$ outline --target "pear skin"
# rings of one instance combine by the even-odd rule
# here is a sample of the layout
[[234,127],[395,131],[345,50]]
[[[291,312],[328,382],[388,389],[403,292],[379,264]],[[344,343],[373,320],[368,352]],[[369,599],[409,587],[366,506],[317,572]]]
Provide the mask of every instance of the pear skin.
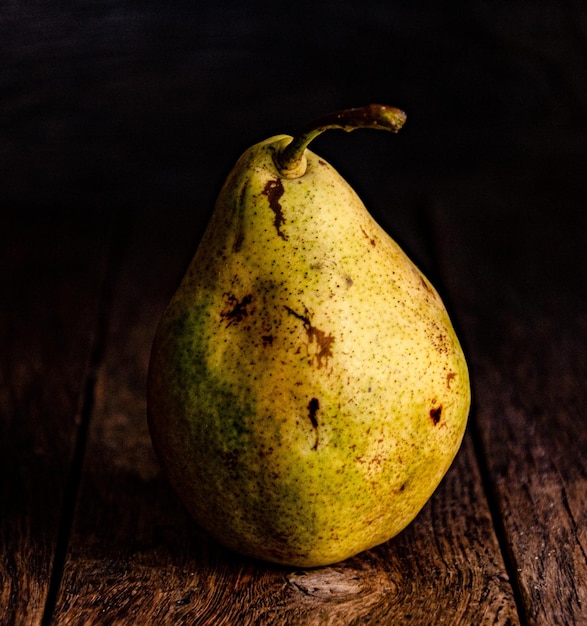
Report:
[[278,166],[280,153],[292,138],[281,134],[253,146],[241,156],[223,186],[207,228],[189,268],[162,317],[153,343],[148,382],[148,419],[154,447],[169,481],[195,520],[222,544],[245,555],[281,564],[308,567],[335,563],[389,540],[406,527],[424,506],[449,468],[462,441],[470,405],[470,384],[465,358],[442,300],[428,280],[370,215],[357,195],[330,164],[306,148],[302,173],[288,178]]

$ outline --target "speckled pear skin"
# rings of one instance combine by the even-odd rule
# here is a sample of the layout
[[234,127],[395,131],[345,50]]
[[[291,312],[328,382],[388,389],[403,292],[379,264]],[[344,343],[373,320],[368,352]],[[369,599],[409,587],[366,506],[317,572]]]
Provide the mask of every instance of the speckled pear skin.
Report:
[[369,214],[360,199],[333,167],[307,149],[307,172],[299,178],[283,179],[274,165],[274,153],[289,137],[281,135],[257,144],[243,154],[226,181],[198,250],[161,320],[153,345],[148,382],[148,415],[153,444],[167,477],[197,522],[223,544],[243,554],[281,564],[306,567],[332,564],[389,540],[410,523],[433,493],[454,459],[463,437],[470,404],[470,385],[465,359],[443,303],[430,283]]

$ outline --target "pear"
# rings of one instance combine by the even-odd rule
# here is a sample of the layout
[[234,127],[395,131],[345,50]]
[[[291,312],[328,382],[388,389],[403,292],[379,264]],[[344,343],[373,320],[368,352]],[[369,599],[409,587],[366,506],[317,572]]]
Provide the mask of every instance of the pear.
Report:
[[169,481],[199,525],[225,546],[248,556],[290,566],[312,567],[335,563],[389,540],[413,521],[445,475],[461,444],[470,405],[470,386],[466,360],[442,300],[430,282],[372,217],[348,183],[323,159],[306,148],[310,140],[329,127],[350,130],[362,127],[398,131],[406,119],[402,111],[379,104],[327,115],[295,138],[281,134],[254,145],[241,156],[222,187],[206,230],[186,274],[162,316],[153,344],[148,379],[148,420],[154,448]]

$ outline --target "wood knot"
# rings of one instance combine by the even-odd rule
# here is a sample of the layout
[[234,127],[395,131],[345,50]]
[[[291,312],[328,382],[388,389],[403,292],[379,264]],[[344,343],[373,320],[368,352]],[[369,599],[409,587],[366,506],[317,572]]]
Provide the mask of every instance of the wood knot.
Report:
[[288,582],[298,591],[308,596],[323,600],[343,601],[362,593],[364,589],[363,577],[359,571],[333,568],[323,568],[318,570],[304,571],[297,571],[287,576]]

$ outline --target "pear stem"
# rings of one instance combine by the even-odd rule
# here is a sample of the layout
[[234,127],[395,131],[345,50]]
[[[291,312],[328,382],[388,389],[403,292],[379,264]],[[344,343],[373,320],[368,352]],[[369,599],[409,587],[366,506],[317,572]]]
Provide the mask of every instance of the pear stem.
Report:
[[406,120],[406,114],[399,109],[381,104],[372,104],[364,107],[349,109],[332,113],[318,119],[302,129],[300,133],[294,137],[292,141],[276,153],[275,161],[280,174],[287,178],[295,178],[303,175],[305,168],[303,163],[305,150],[310,142],[317,136],[328,129],[339,129],[348,132],[361,128],[367,128],[390,131],[396,133],[401,129]]

